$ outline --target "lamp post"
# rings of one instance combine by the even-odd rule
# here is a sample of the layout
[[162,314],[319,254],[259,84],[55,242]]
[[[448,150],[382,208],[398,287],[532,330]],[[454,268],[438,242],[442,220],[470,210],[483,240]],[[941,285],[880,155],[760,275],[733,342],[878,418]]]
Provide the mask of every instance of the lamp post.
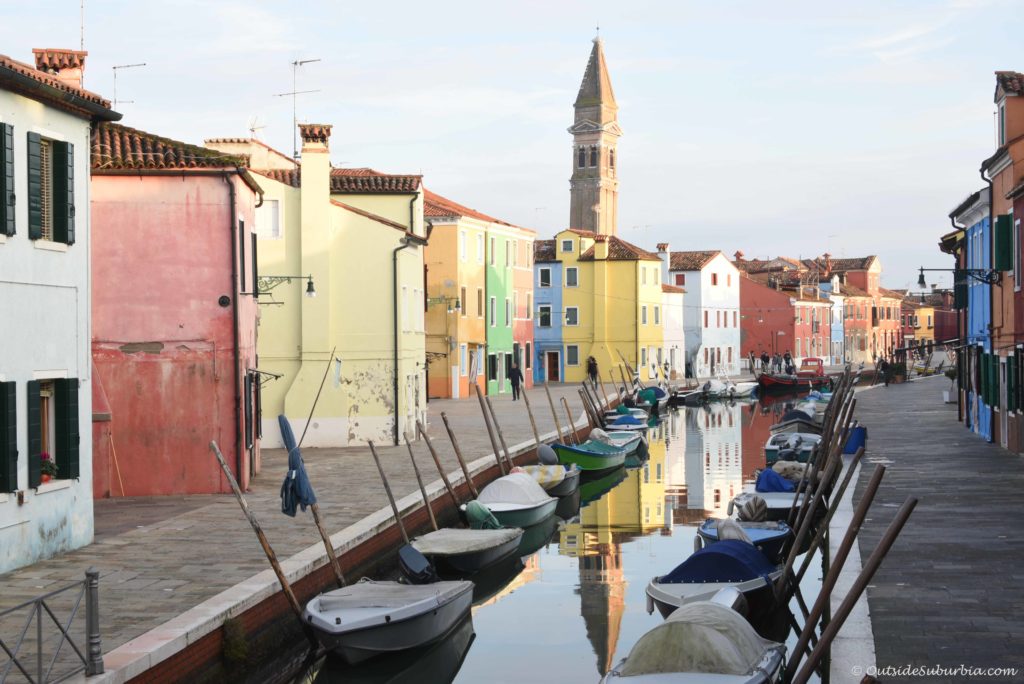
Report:
[[259,276],[257,279],[257,289],[256,296],[269,294],[271,290],[283,283],[297,280],[306,279],[307,283],[305,295],[310,298],[316,297],[317,293],[315,289],[311,274],[306,275],[299,275],[287,276],[273,275]]
[[920,267],[919,272],[919,277],[916,285],[923,289],[928,287],[924,275],[925,271],[934,272],[952,272],[954,275],[954,284],[965,283],[969,278],[990,285],[998,283],[1001,275],[999,271],[992,269],[950,268],[941,269]]

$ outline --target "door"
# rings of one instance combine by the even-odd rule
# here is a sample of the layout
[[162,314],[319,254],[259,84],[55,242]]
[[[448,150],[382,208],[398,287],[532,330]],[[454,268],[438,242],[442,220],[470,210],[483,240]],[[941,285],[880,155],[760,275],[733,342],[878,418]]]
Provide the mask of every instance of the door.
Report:
[[1007,390],[1007,359],[1004,357],[999,357],[999,387],[1000,445],[1005,448],[1008,443],[1007,435],[1008,429]]
[[498,384],[497,389],[498,393],[502,393],[506,392],[505,382],[507,377],[508,353],[500,353],[498,356],[498,376],[497,380]]
[[554,351],[545,352],[545,377],[547,382],[560,382],[560,374],[559,353]]

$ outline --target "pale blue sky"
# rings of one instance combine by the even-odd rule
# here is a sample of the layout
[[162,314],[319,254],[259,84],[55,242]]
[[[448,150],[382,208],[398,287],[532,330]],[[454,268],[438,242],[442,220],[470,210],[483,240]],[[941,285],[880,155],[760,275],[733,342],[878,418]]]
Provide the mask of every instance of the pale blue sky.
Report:
[[[291,89],[291,59],[322,58],[299,71],[298,88],[322,91],[299,97],[298,119],[335,124],[331,144],[334,164],[424,174],[428,187],[453,199],[549,236],[568,221],[572,107],[598,21],[620,110],[620,235],[647,248],[666,240],[676,249],[742,249],[747,256],[881,255],[887,287],[913,286],[918,265],[946,266],[934,244],[949,227],[947,212],[981,184],[977,167],[993,150],[993,70],[1024,69],[1021,33],[1024,5],[1020,0],[721,2],[337,2],[86,0],[86,86],[112,98],[112,65],[146,61],[146,68],[122,71],[117,83],[126,125],[198,144],[204,137],[243,136],[256,116],[262,139],[288,153],[292,148],[291,99],[272,96]],[[79,46],[79,0],[3,1],[0,53],[31,62],[31,48]]]

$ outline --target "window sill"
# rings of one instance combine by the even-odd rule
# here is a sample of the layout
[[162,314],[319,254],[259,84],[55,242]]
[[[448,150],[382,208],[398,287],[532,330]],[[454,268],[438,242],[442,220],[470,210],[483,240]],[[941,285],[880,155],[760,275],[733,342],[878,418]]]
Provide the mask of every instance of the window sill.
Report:
[[41,250],[66,253],[69,249],[67,244],[44,240],[36,240],[33,241],[35,248]]
[[35,490],[37,495],[51,492],[70,488],[73,484],[73,480],[56,480],[40,484]]

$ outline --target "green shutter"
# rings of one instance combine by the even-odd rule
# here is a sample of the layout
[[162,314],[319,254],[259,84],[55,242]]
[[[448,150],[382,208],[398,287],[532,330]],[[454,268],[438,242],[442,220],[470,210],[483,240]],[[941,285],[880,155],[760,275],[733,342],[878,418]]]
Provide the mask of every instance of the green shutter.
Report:
[[40,382],[35,380],[27,382],[28,452],[28,487],[38,487],[41,481],[41,456],[42,444],[40,402]]
[[30,132],[27,135],[28,192],[29,238],[33,240],[42,239],[42,190],[41,167],[41,140],[38,133]]
[[18,465],[17,438],[16,383],[12,382],[0,383],[0,492],[11,492],[17,490],[17,469]]
[[79,383],[77,378],[54,380],[55,396],[55,444],[56,448],[55,461],[58,468],[58,477],[62,479],[73,479],[79,477],[79,406],[78,401]]
[[74,167],[74,146],[70,143],[56,141],[52,143],[53,153],[53,192],[54,196],[53,209],[53,241],[72,245],[75,241]]
[[993,256],[993,262],[995,270],[1002,271],[1009,271],[1013,269],[1013,252],[1012,223],[1010,215],[1000,215],[996,217],[995,228],[995,252]]
[[963,310],[967,308],[967,282],[954,282],[954,308],[958,310]]
[[13,126],[6,124],[0,124],[0,233],[11,237],[16,233],[15,212],[15,191],[13,133]]

